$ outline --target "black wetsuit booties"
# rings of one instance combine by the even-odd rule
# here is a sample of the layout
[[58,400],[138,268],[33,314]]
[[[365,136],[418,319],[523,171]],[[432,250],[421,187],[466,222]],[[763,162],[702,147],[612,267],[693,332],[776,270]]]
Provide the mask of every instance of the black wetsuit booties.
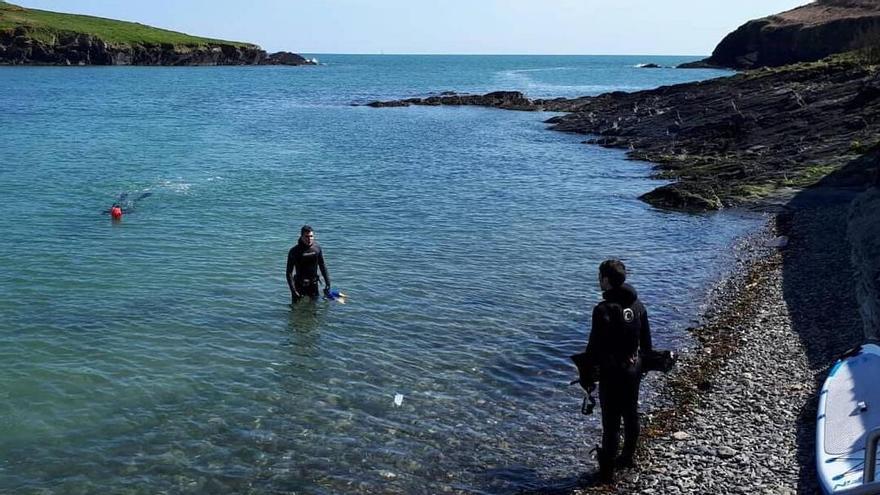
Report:
[[632,466],[639,435],[638,398],[641,375],[641,353],[649,352],[652,347],[647,311],[639,300],[635,289],[627,284],[603,292],[603,301],[595,306],[592,316],[592,327],[586,353],[599,368],[599,395],[602,415],[603,433],[602,448],[599,453],[600,477],[609,482],[613,477],[618,446],[621,418],[624,424],[624,448],[618,463],[625,466]]
[[[330,287],[330,278],[324,261],[322,249],[317,242],[307,245],[300,241],[289,251],[288,255],[286,272],[289,278],[291,272],[295,270],[293,278],[293,287],[300,297],[308,296],[315,300],[319,296],[318,275],[319,268],[324,280],[326,289]],[[294,302],[300,299],[294,295]]]

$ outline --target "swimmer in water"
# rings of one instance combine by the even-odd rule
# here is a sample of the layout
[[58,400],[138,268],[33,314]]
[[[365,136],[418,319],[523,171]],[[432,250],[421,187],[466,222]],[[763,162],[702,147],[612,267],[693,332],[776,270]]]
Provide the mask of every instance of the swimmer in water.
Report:
[[145,192],[141,194],[136,198],[132,200],[127,200],[129,193],[125,192],[120,194],[110,209],[104,211],[105,214],[110,214],[113,219],[117,220],[121,219],[122,215],[133,211],[136,203],[137,202],[152,195],[152,192]]

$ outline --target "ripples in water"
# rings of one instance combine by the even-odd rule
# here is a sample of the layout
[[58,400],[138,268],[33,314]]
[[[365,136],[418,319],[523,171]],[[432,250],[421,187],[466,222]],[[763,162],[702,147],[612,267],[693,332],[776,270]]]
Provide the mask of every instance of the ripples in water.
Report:
[[[585,344],[598,262],[613,255],[624,259],[650,311],[657,345],[678,346],[686,339],[681,330],[697,315],[702,289],[725,267],[730,241],[761,221],[742,214],[679,215],[656,211],[634,198],[660,184],[646,178],[647,166],[623,160],[620,152],[582,146],[580,137],[545,131],[545,115],[470,108],[371,109],[347,106],[349,102],[450,89],[473,90],[657,85],[700,72],[640,71],[630,59],[533,57],[393,58],[325,57],[331,65],[307,71],[245,68],[3,70],[0,86],[18,97],[0,102],[5,167],[0,172],[0,318],[0,492],[354,493],[516,492],[535,487],[564,486],[586,468],[587,445],[597,433],[596,419],[583,420],[568,358]],[[304,222],[315,225],[337,287],[349,294],[348,304],[302,304],[292,310],[282,272],[287,251]],[[153,192],[117,225],[100,213],[121,193]],[[514,74],[510,88],[496,88],[498,74]]]

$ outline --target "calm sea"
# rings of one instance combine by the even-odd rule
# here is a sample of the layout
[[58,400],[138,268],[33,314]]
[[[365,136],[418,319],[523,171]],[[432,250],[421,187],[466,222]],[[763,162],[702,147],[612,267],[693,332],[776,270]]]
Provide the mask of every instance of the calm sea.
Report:
[[[474,108],[366,108],[352,103],[461,91],[522,90],[532,97],[573,96],[634,90],[723,75],[714,71],[634,68],[639,63],[675,64],[685,59],[656,57],[454,56],[320,56],[320,67],[134,68],[2,68],[0,75],[0,493],[22,493],[504,493],[566,485],[590,467],[587,451],[598,441],[598,418],[583,418],[568,356],[583,349],[592,305],[597,301],[596,264],[610,256],[624,259],[650,313],[657,347],[680,347],[689,343],[684,329],[698,317],[707,287],[729,266],[732,241],[762,223],[759,216],[733,212],[693,215],[657,211],[635,198],[662,183],[648,178],[650,165],[624,160],[623,153],[580,144],[584,137],[548,131],[543,121],[553,115]],[[315,227],[336,287],[349,295],[348,303],[305,303],[291,309],[284,274],[286,254],[305,222]],[[103,213],[121,194],[131,211],[116,225]]]

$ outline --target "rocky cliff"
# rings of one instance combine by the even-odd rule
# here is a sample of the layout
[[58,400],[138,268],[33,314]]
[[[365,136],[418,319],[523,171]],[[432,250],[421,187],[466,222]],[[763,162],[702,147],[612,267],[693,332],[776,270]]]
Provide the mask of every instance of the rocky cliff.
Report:
[[682,65],[681,67],[722,67],[738,69],[749,69],[780,66],[793,63],[815,61],[833,54],[845,52],[868,45],[876,44],[880,37],[880,0],[821,0],[789,11],[748,22],[726,36],[717,46],[710,57],[701,61]]
[[180,45],[168,43],[111,44],[97,36],[75,32],[61,33],[52,37],[47,41],[34,36],[25,28],[19,28],[0,32],[0,64],[11,65],[166,65],[170,66],[189,65],[309,65],[313,63],[294,53],[284,52],[269,54],[257,46],[238,46],[230,44],[214,43],[203,45]]

